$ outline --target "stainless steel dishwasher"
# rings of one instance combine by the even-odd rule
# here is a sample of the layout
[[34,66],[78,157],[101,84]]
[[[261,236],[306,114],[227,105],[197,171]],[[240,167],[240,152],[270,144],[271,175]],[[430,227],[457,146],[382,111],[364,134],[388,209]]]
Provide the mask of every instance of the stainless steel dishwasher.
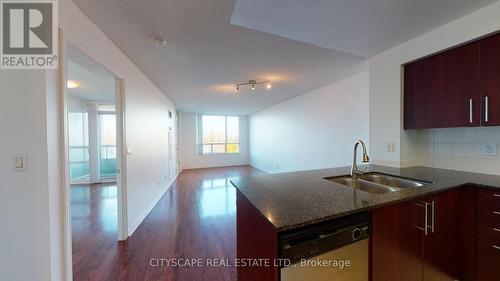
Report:
[[319,281],[365,281],[369,280],[369,250],[370,216],[368,213],[363,213],[335,220],[326,224],[315,226],[298,231],[291,232],[280,237],[280,255],[282,259],[290,260],[290,264],[281,268],[280,271],[281,281],[306,281],[310,280]]

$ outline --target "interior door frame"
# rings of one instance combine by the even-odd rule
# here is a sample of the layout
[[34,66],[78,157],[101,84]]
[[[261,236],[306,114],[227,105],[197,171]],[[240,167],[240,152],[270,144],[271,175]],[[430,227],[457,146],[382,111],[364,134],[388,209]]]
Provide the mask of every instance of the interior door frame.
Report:
[[116,133],[117,139],[117,219],[118,241],[128,240],[127,206],[127,179],[126,174],[127,170],[126,159],[126,123],[125,100],[125,83],[124,79],[98,62],[86,51],[79,47],[68,38],[65,35],[63,31],[59,28],[59,88],[62,137],[60,150],[62,157],[61,161],[62,163],[62,214],[63,236],[64,276],[66,281],[73,281],[72,242],[71,203],[71,191],[69,171],[69,150],[68,127],[68,95],[66,86],[67,76],[67,65],[68,57],[67,52],[69,48],[73,48],[84,54],[105,69],[115,76],[115,88],[116,100],[115,98],[117,127]]

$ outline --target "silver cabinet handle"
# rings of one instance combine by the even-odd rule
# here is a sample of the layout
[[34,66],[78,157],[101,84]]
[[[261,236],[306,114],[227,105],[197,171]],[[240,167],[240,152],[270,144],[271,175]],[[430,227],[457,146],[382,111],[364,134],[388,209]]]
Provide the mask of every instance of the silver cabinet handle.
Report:
[[500,229],[494,228],[493,227],[493,231],[498,232],[500,232]]
[[494,197],[500,197],[500,194],[493,194]]
[[423,203],[417,203],[416,205],[424,208],[425,212],[424,217],[424,225],[423,227],[415,226],[419,229],[424,231],[424,235],[427,236],[428,234],[428,212],[427,203],[421,204]]
[[493,211],[493,214],[498,215],[500,215],[500,212],[496,211]]
[[429,204],[431,207],[431,230],[433,234],[435,231],[435,201],[433,200],[431,204]]
[[487,95],[485,98],[485,122],[488,122],[489,120],[489,101],[488,101],[489,99]]
[[500,246],[494,245],[492,245],[494,249],[500,250]]
[[472,125],[473,121],[473,100],[471,97],[469,100],[469,121]]

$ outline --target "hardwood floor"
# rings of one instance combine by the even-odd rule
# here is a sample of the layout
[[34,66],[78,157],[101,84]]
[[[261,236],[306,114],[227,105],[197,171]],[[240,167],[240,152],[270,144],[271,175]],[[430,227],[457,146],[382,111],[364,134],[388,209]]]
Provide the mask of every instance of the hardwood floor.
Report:
[[[187,170],[183,171],[170,189],[162,198],[130,238],[125,242],[116,243],[116,188],[112,186],[89,188],[89,191],[73,190],[72,206],[77,207],[73,213],[73,256],[74,280],[140,280],[149,281],[162,280],[217,281],[236,280],[236,272],[234,268],[221,266],[217,267],[174,267],[165,265],[166,259],[188,258],[199,259],[226,259],[233,260],[236,256],[236,191],[229,182],[229,178],[264,173],[249,166]],[[110,220],[115,211],[114,225]],[[114,193],[114,208],[110,200]],[[162,259],[165,266],[161,266],[158,259]]]
[[106,260],[110,254],[117,251],[117,188],[115,183],[110,184],[76,185],[71,187],[72,240],[74,280],[93,280],[90,272],[97,270],[101,265],[102,261]]

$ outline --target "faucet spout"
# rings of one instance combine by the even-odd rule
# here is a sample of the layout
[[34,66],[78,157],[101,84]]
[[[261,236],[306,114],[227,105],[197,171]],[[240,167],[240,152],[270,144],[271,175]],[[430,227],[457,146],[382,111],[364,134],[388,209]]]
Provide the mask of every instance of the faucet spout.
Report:
[[354,146],[354,148],[353,161],[351,169],[351,176],[353,179],[357,179],[358,175],[363,174],[363,172],[358,169],[357,164],[357,152],[359,144],[361,144],[362,148],[362,162],[364,163],[368,163],[369,161],[369,157],[367,153],[366,144],[361,140],[357,140]]

